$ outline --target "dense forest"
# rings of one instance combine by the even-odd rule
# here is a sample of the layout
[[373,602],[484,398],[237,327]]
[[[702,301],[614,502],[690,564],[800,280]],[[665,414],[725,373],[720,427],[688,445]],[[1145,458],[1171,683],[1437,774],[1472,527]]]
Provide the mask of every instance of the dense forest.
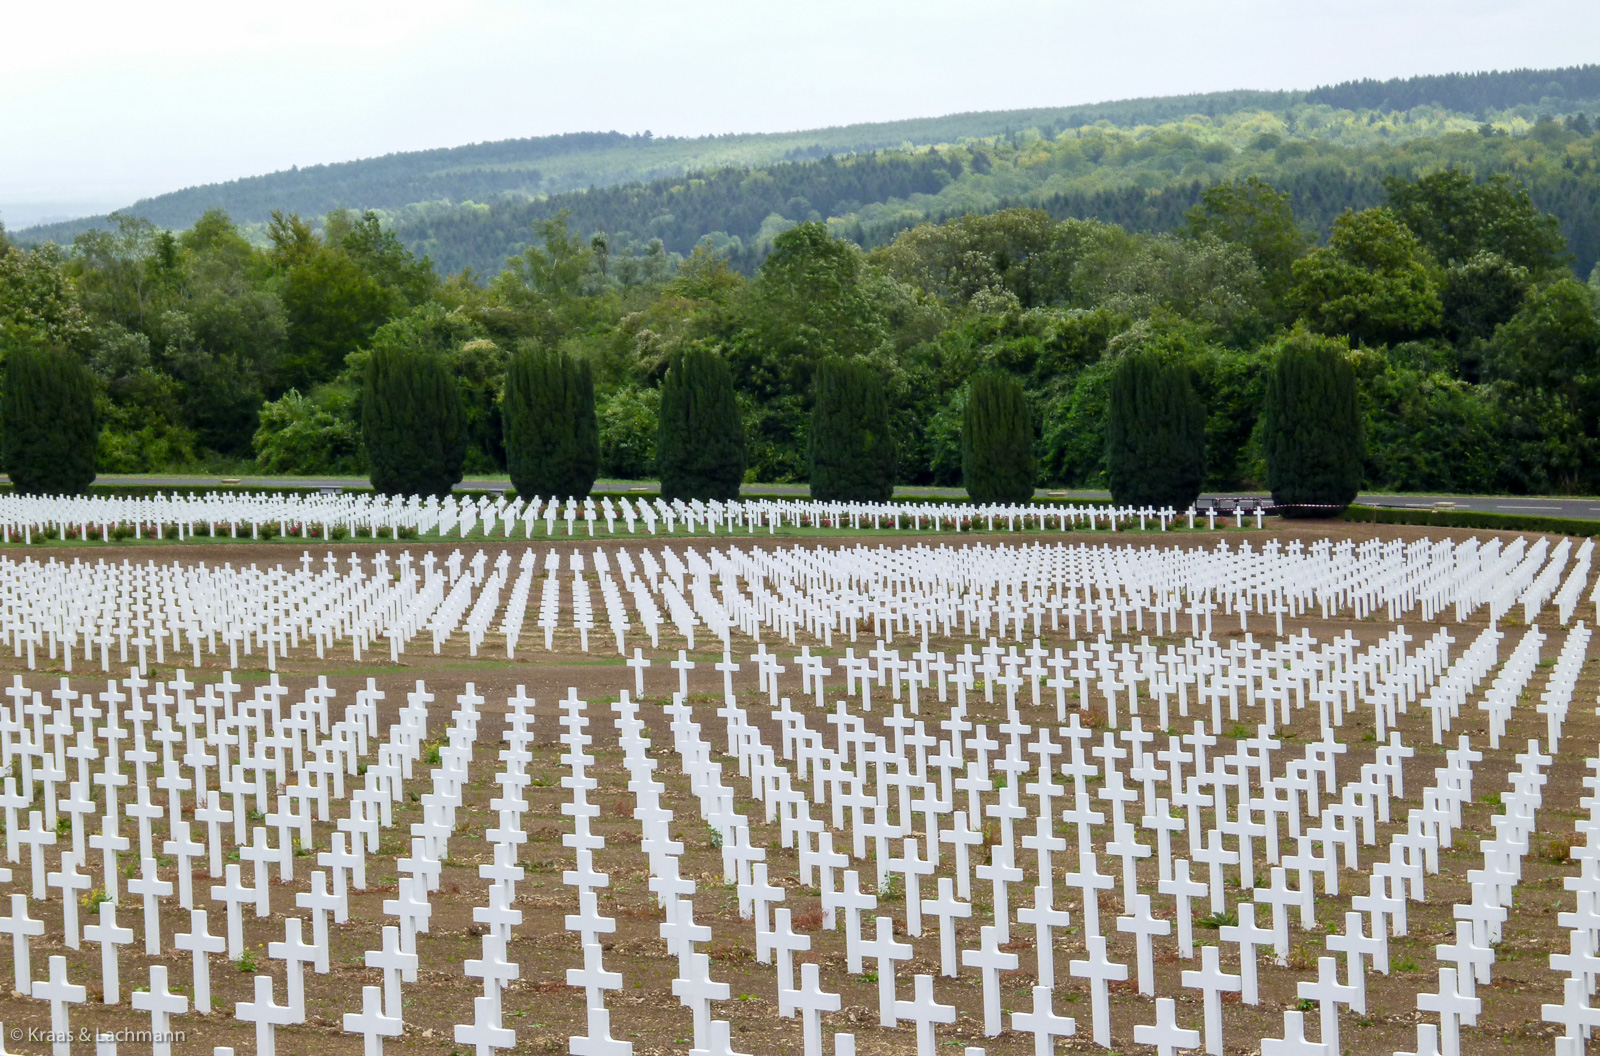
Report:
[[1208,482],[1237,488],[1263,479],[1259,422],[1265,367],[1284,342],[1331,341],[1356,368],[1365,418],[1368,484],[1399,489],[1595,492],[1600,428],[1600,274],[1580,282],[1558,225],[1514,179],[1443,169],[1417,179],[1387,178],[1379,206],[1340,213],[1322,244],[1298,220],[1290,197],[1255,176],[1206,188],[1175,233],[1148,234],[1023,207],[921,224],[868,252],[811,221],[784,230],[748,279],[707,245],[678,260],[653,243],[640,253],[614,252],[603,235],[583,235],[563,216],[539,222],[538,242],[486,283],[466,273],[443,279],[370,214],[332,213],[317,230],[296,215],[274,217],[269,247],[256,248],[219,212],[176,234],[126,216],[115,231],[82,234],[71,247],[0,248],[0,339],[8,349],[49,345],[70,350],[91,370],[99,390],[101,471],[250,467],[273,473],[364,471],[359,378],[377,352],[420,354],[442,361],[465,396],[469,473],[504,469],[499,402],[510,354],[544,347],[587,362],[597,391],[602,474],[630,478],[651,475],[660,381],[675,352],[706,349],[729,363],[742,405],[752,481],[804,481],[813,371],[826,356],[853,359],[880,373],[888,396],[902,482],[959,482],[962,420],[969,382],[987,370],[1019,378],[1031,407],[1040,484],[1096,487],[1104,481],[1107,383],[1120,359],[1136,352],[1185,363],[1206,408]]
[[[1120,101],[1076,107],[977,112],[782,133],[729,134],[689,138],[608,132],[569,133],[401,153],[342,163],[301,166],[275,173],[183,189],[136,202],[127,210],[170,229],[189,226],[208,210],[223,209],[248,229],[264,227],[274,209],[315,217],[341,207],[384,212],[427,203],[448,206],[506,199],[519,200],[726,167],[747,167],[896,148],[927,146],[1008,134],[1015,129],[1038,129],[1048,134],[1099,123],[1125,128],[1177,120],[1193,114],[1216,115],[1248,108],[1268,109],[1290,105],[1296,96],[1282,92],[1232,91]],[[43,225],[22,233],[26,239],[65,241],[108,220],[100,217]]]
[[1587,118],[1576,126],[1548,117],[1498,126],[1435,110],[1387,114],[1306,106],[1281,114],[1250,110],[1127,131],[1096,126],[1046,136],[1032,130],[925,150],[888,151],[749,169],[734,168],[530,200],[509,198],[470,208],[436,205],[407,208],[390,217],[401,240],[450,271],[465,267],[492,273],[504,258],[524,249],[532,224],[566,213],[579,230],[604,231],[615,246],[642,246],[657,238],[672,253],[687,254],[702,240],[728,255],[738,269],[750,273],[781,230],[808,220],[825,221],[833,232],[867,248],[883,245],[916,223],[1021,206],[1039,207],[1058,218],[1103,219],[1140,232],[1175,231],[1205,187],[1255,174],[1290,193],[1301,221],[1324,236],[1340,211],[1378,204],[1386,176],[1411,176],[1446,166],[1466,167],[1480,176],[1508,173],[1523,183],[1539,206],[1557,216],[1583,270],[1600,260],[1600,177]]
[[[811,219],[825,220],[836,233],[870,248],[923,221],[1017,206],[1039,206],[1057,216],[1108,219],[1136,230],[1175,230],[1187,208],[1172,209],[1174,196],[1192,203],[1200,188],[1243,175],[1261,175],[1293,194],[1303,220],[1324,234],[1342,207],[1374,205],[1384,175],[1414,175],[1448,163],[1519,176],[1541,206],[1560,217],[1581,263],[1595,258],[1593,173],[1570,168],[1561,150],[1529,149],[1526,135],[1540,119],[1600,111],[1600,66],[1349,82],[1300,92],[1235,91],[1117,101],[1083,106],[972,113],[783,133],[737,134],[691,138],[594,132],[490,142],[294,169],[173,192],[136,203],[127,211],[173,231],[190,226],[209,210],[223,210],[260,246],[273,210],[317,219],[333,210],[375,211],[413,252],[429,255],[444,274],[468,267],[490,275],[531,242],[533,222],[568,212],[579,230],[604,230],[617,246],[659,238],[670,252],[686,254],[704,237],[723,250],[748,275],[781,229]],[[67,242],[90,228],[115,226],[106,218],[88,218],[15,232],[22,243]],[[1465,135],[1482,127],[1520,141],[1479,143]],[[828,169],[795,163],[836,160]]]
[[[1099,487],[1106,478],[1106,402],[1116,366],[1134,352],[1184,364],[1206,409],[1208,484],[1231,489],[1264,481],[1260,418],[1267,365],[1281,347],[1336,348],[1358,374],[1369,486],[1406,490],[1600,492],[1600,270],[1600,136],[1586,113],[1341,110],[1299,98],[1283,111],[1238,108],[1124,129],[1099,123],[1007,132],[938,147],[860,152],[459,210],[271,212],[259,231],[216,208],[176,230],[128,212],[63,244],[0,234],[0,350],[53,346],[73,353],[96,379],[101,472],[192,470],[284,473],[365,472],[360,379],[375,354],[436,357],[465,396],[469,474],[505,470],[501,401],[509,359],[532,348],[586,363],[597,398],[603,476],[652,476],[661,379],[676,353],[709,351],[731,368],[742,410],[751,481],[805,481],[814,369],[828,356],[857,361],[883,379],[902,483],[955,483],[961,480],[963,419],[972,378],[1000,371],[1021,382],[1031,411],[1039,484]],[[1533,91],[1533,73],[1436,80],[1463,106]],[[1588,69],[1543,72],[1538,105],[1593,89]],[[1405,102],[1405,84],[1339,86],[1338,90]],[[469,252],[496,267],[440,266]],[[1154,112],[1161,101],[1134,101],[1126,113]]]

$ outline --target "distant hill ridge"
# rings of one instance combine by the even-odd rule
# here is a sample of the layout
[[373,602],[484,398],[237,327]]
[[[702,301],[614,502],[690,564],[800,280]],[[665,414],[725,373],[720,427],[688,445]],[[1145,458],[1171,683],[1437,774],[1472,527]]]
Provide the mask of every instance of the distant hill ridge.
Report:
[[[1216,114],[1248,107],[1269,108],[1289,104],[1296,92],[1227,91],[1203,94],[1128,100],[1070,107],[975,112],[779,133],[736,133],[699,137],[655,137],[647,133],[579,132],[389,154],[377,157],[303,167],[188,188],[137,201],[126,209],[163,227],[185,228],[209,208],[224,208],[238,223],[264,223],[274,208],[316,217],[336,208],[394,210],[414,203],[484,201],[498,195],[538,196],[684,174],[725,165],[760,165],[911,145],[945,143],[1032,128],[1054,132],[1104,121],[1120,126],[1159,123],[1195,113]],[[15,231],[25,241],[68,241],[76,233],[104,223],[104,217],[90,217]]]
[[[850,168],[823,173],[790,164],[901,148],[970,143],[1035,129],[1046,137],[1100,123],[1123,129],[1255,111],[1282,113],[1308,104],[1350,111],[1400,112],[1435,106],[1476,119],[1521,107],[1568,113],[1581,102],[1600,100],[1600,64],[1577,67],[1353,81],[1301,91],[1231,91],[1114,101],[1081,106],[978,112],[790,132],[734,134],[691,138],[605,132],[586,132],[481,143],[305,167],[180,190],[136,202],[126,210],[167,228],[185,228],[209,208],[221,208],[243,225],[262,224],[274,208],[314,218],[336,208],[375,209],[384,214],[412,247],[432,253],[444,271],[466,266],[491,271],[529,238],[529,222],[567,207],[581,229],[623,230],[635,241],[659,236],[676,252],[713,231],[750,242],[779,219],[806,219],[805,208],[827,219],[914,195],[930,195],[964,175],[960,159],[895,158],[881,171]],[[106,224],[102,216],[14,231],[19,240],[68,242],[80,232]],[[779,185],[733,201],[726,192],[735,172],[764,167]],[[688,173],[723,187],[717,195],[697,186],[688,199],[671,193]]]

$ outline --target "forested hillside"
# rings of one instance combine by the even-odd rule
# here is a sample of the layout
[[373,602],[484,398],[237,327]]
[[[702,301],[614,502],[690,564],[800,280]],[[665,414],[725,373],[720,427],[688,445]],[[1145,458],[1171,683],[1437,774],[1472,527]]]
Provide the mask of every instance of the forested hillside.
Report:
[[[1356,81],[1299,92],[1228,92],[1120,101],[1086,106],[963,114],[787,133],[680,138],[590,132],[495,142],[303,168],[183,190],[136,203],[126,211],[162,227],[181,230],[212,208],[224,211],[260,246],[273,210],[317,220],[334,209],[373,210],[412,249],[449,274],[466,267],[491,275],[530,243],[534,223],[568,212],[581,232],[604,232],[614,248],[643,247],[655,239],[680,256],[706,238],[748,274],[783,228],[813,218],[865,246],[879,245],[918,221],[1034,204],[1056,215],[1104,218],[1141,231],[1169,230],[1206,185],[1253,173],[1289,190],[1305,222],[1323,234],[1341,208],[1377,202],[1382,176],[1416,174],[1447,163],[1520,176],[1540,204],[1560,217],[1581,267],[1598,256],[1593,182],[1558,145],[1529,136],[1540,120],[1600,111],[1600,66]],[[67,241],[108,220],[91,218],[14,233],[22,242]],[[1481,129],[1517,143],[1478,143],[1466,134]]]
[[534,224],[566,213],[575,230],[604,233],[613,247],[642,247],[657,239],[671,253],[686,254],[704,238],[747,274],[759,262],[777,233],[804,220],[824,220],[833,232],[870,249],[918,223],[1018,206],[1038,206],[1054,216],[1102,219],[1145,233],[1174,229],[1207,186],[1255,174],[1290,193],[1302,223],[1322,236],[1344,208],[1364,208],[1381,200],[1383,180],[1457,165],[1482,175],[1515,174],[1541,207],[1557,216],[1585,275],[1600,254],[1600,181],[1589,121],[1514,118],[1506,125],[1486,125],[1466,116],[1431,109],[1382,115],[1305,105],[1281,113],[1251,110],[1129,130],[1092,126],[1045,136],[1031,129],[954,146],[883,152],[750,169],[728,168],[675,179],[467,207],[418,206],[391,216],[400,239],[450,273],[463,267],[491,273],[527,244]]
[[[1600,491],[1600,278],[1579,281],[1559,225],[1515,179],[1444,168],[1417,179],[1391,176],[1369,190],[1380,204],[1339,214],[1320,245],[1288,195],[1255,176],[1209,186],[1170,232],[1146,233],[1020,207],[916,225],[869,252],[811,220],[780,231],[748,279],[708,245],[680,259],[653,242],[638,252],[616,250],[558,217],[537,223],[536,242],[491,280],[441,276],[370,214],[332,213],[321,229],[281,214],[258,249],[220,212],[175,235],[135,219],[80,236],[68,250],[0,245],[0,348],[59,346],[88,365],[99,393],[101,471],[256,469],[272,473],[359,472],[366,468],[358,379],[380,349],[437,357],[462,393],[470,441],[467,470],[492,473],[506,464],[499,402],[512,352],[547,348],[587,362],[594,377],[604,475],[651,476],[660,381],[674,355],[698,348],[725,359],[738,386],[752,481],[806,480],[813,370],[829,355],[860,361],[884,381],[902,482],[958,482],[968,383],[987,370],[1021,381],[1032,410],[1040,484],[1096,487],[1104,481],[1107,384],[1118,361],[1134,351],[1183,364],[1207,408],[1207,468],[1212,486],[1243,487],[1263,479],[1259,424],[1265,370],[1282,347],[1327,347],[1354,365],[1361,385],[1369,485],[1402,489]],[[1594,149],[1596,136],[1565,127],[1545,139]]]
[[[305,167],[181,190],[132,203],[128,211],[166,228],[185,228],[210,209],[221,209],[245,225],[264,225],[274,210],[316,217],[334,209],[394,211],[409,205],[481,203],[503,198],[518,200],[730,166],[744,167],[1002,135],[1016,129],[1039,129],[1048,134],[1102,122],[1122,128],[1169,121],[1191,114],[1215,115],[1246,108],[1273,108],[1291,103],[1292,93],[1239,91],[1111,102],[1087,106],[969,113],[782,133],[731,134],[691,138],[595,132],[507,140]],[[26,229],[18,237],[65,242],[91,227],[105,226],[106,217],[95,217]]]
[[[519,349],[547,349],[587,363],[597,391],[602,473],[626,478],[652,475],[661,377],[675,355],[701,349],[727,362],[739,392],[752,481],[806,480],[813,371],[829,355],[864,363],[883,379],[903,483],[958,482],[963,414],[972,378],[999,371],[1022,383],[1031,411],[1040,484],[1086,486],[1104,483],[1106,396],[1114,367],[1134,351],[1183,365],[1207,409],[1208,482],[1229,489],[1262,481],[1260,418],[1265,369],[1284,348],[1330,350],[1356,368],[1365,427],[1367,484],[1404,490],[1600,492],[1600,136],[1583,110],[1551,117],[1553,75],[1538,103],[1473,116],[1427,106],[1383,112],[1299,101],[1281,110],[1240,109],[1128,127],[1023,128],[946,144],[740,168],[533,200],[304,216],[276,209],[257,232],[218,209],[175,231],[127,213],[62,245],[0,237],[0,350],[54,346],[78,356],[96,379],[101,471],[363,472],[360,377],[375,352],[436,356],[461,390],[469,434],[468,472],[496,472],[506,464],[500,407],[508,360]],[[1470,103],[1490,81],[1442,82]],[[1394,99],[1396,85],[1342,87]],[[1156,111],[1166,102],[1124,104],[1126,115]]]

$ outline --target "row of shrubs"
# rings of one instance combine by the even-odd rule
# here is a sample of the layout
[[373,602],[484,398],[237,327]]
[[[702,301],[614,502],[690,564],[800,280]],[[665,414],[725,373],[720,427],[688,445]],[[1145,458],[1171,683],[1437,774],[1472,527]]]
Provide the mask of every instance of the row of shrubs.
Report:
[[1343,519],[1354,522],[1507,531],[1532,532],[1583,537],[1600,536],[1600,520],[1589,520],[1468,510],[1429,508],[1399,508],[1352,505],[1344,511]]
[[[1353,370],[1343,347],[1299,331],[1278,353],[1266,380],[1262,437],[1269,487],[1278,503],[1310,509],[1339,507],[1353,500],[1362,478],[1362,444]],[[1192,366],[1184,357],[1146,350],[1122,357],[1110,380],[1106,437],[1107,482],[1117,505],[1185,508],[1197,499],[1206,476],[1206,408],[1194,388]],[[467,423],[456,383],[440,360],[417,349],[386,347],[373,351],[363,380],[363,432],[374,490],[391,495],[449,495],[462,478]],[[510,482],[524,495],[588,495],[596,480],[599,452],[591,367],[579,356],[527,348],[509,361],[502,407],[504,441]],[[7,364],[0,457],[20,491],[35,493],[81,492],[94,482],[98,430],[92,377],[73,357],[45,350],[18,350]],[[702,348],[674,355],[662,380],[655,452],[660,494],[670,499],[738,498],[747,467],[742,411],[729,366],[722,357]],[[882,374],[865,362],[829,357],[818,362],[811,385],[812,421],[808,436],[811,496],[820,500],[883,501],[893,496],[897,457]],[[1020,381],[1007,373],[979,372],[969,385],[961,435],[963,483],[973,502],[1027,502],[1037,482],[1033,412]]]

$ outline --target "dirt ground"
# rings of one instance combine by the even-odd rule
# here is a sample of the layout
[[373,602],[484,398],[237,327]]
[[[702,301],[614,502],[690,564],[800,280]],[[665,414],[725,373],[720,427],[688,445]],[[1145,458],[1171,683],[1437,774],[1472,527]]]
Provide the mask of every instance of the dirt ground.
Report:
[[[499,791],[492,778],[500,767],[493,752],[503,729],[504,700],[520,686],[537,699],[536,747],[529,772],[536,784],[525,793],[531,808],[524,821],[528,837],[522,863],[529,872],[517,889],[524,922],[517,930],[508,954],[519,964],[520,977],[504,995],[505,1025],[517,1030],[519,1052],[567,1052],[567,1037],[585,1031],[583,994],[565,986],[565,970],[583,964],[576,935],[563,929],[563,914],[576,910],[576,898],[560,877],[576,860],[560,839],[572,826],[559,810],[571,795],[561,787],[556,701],[572,686],[589,704],[592,765],[587,770],[600,783],[589,799],[602,807],[591,828],[606,838],[606,847],[596,855],[596,868],[610,873],[610,886],[602,892],[600,912],[616,919],[616,930],[605,944],[605,968],[622,974],[625,989],[607,994],[614,1036],[634,1043],[636,1053],[683,1053],[690,1048],[691,1019],[670,990],[677,966],[657,934],[663,917],[645,883],[647,859],[638,846],[639,833],[609,703],[635,681],[605,633],[593,634],[588,654],[579,651],[575,633],[563,630],[548,653],[536,628],[524,634],[519,659],[509,662],[493,637],[475,658],[467,657],[464,636],[459,635],[436,657],[420,637],[398,666],[383,659],[356,664],[339,646],[321,663],[305,645],[279,664],[279,676],[295,698],[321,674],[338,691],[331,708],[335,718],[370,678],[386,693],[379,728],[385,731],[417,679],[424,679],[435,698],[430,737],[443,732],[456,694],[470,684],[486,699],[475,762],[433,910],[429,933],[418,938],[419,978],[404,987],[406,1034],[385,1044],[389,1053],[447,1054],[468,1051],[453,1042],[453,1024],[471,1021],[472,999],[482,987],[462,974],[461,961],[479,955],[480,943],[470,910],[487,902],[487,882],[478,879],[477,865],[491,860],[483,833],[499,820],[487,804]],[[1557,759],[1546,771],[1545,802],[1493,971],[1494,984],[1477,989],[1484,1006],[1476,1027],[1463,1028],[1464,1053],[1549,1053],[1554,1029],[1540,1020],[1540,1003],[1561,1000],[1561,975],[1548,969],[1547,953],[1567,948],[1567,932],[1557,924],[1556,913],[1575,908],[1575,898],[1563,889],[1562,879],[1577,870],[1564,856],[1573,821],[1586,814],[1578,805],[1587,759],[1600,751],[1600,720],[1595,717],[1596,665],[1592,659],[1584,665]],[[1533,737],[1543,737],[1544,720],[1533,707],[1566,634],[1548,608],[1539,621],[1550,637],[1533,681],[1513,716],[1500,751],[1489,750],[1486,724],[1473,696],[1452,733],[1466,733],[1486,757],[1475,767],[1474,803],[1466,808],[1452,850],[1440,850],[1440,874],[1426,878],[1427,901],[1408,906],[1408,935],[1390,941],[1391,972],[1387,977],[1369,971],[1367,982],[1368,1016],[1342,1015],[1342,1048],[1349,1053],[1390,1053],[1414,1048],[1417,992],[1436,988],[1435,944],[1454,940],[1451,904],[1470,897],[1465,872],[1483,862],[1475,836],[1487,836],[1515,754]],[[658,661],[648,672],[641,713],[660,763],[655,775],[669,788],[662,804],[676,813],[671,835],[685,844],[681,871],[700,885],[694,900],[696,921],[712,927],[711,976],[730,985],[731,999],[713,1006],[713,1017],[731,1021],[734,1049],[754,1054],[799,1050],[800,1020],[779,1018],[774,969],[756,963],[754,926],[739,919],[735,891],[722,883],[722,860],[672,752],[666,717],[660,706],[676,686],[677,675],[663,664],[682,644],[666,632],[656,651],[638,631],[629,640]],[[362,986],[381,983],[381,973],[363,967],[363,951],[379,947],[383,899],[394,897],[395,860],[409,851],[408,824],[421,819],[421,807],[412,797],[428,789],[427,767],[418,767],[377,855],[367,858],[368,890],[351,894],[349,923],[330,926],[328,976],[306,972],[307,1023],[278,1030],[279,1053],[360,1053],[361,1038],[341,1031],[342,1013],[360,1011]],[[878,1027],[878,984],[870,977],[847,975],[843,932],[821,929],[819,894],[799,886],[796,855],[782,848],[777,825],[765,825],[763,806],[751,800],[749,784],[730,766],[724,778],[738,790],[735,808],[749,817],[753,841],[766,846],[770,875],[787,889],[786,906],[812,939],[812,951],[797,958],[823,963],[823,988],[841,993],[843,1010],[823,1017],[826,1032],[854,1032],[862,1054],[914,1053],[914,1033],[908,1024],[890,1031]],[[175,1053],[211,1053],[213,1046],[228,1045],[241,1053],[254,1051],[253,1026],[233,1019],[233,1003],[252,999],[252,975],[273,974],[277,1001],[284,1000],[283,965],[266,957],[266,944],[283,938],[282,916],[294,913],[294,893],[307,890],[314,858],[299,858],[293,884],[273,884],[271,915],[260,920],[245,912],[245,940],[256,964],[246,969],[214,956],[211,971],[213,1014],[203,1017],[191,1013],[173,1020],[173,1029],[187,1032]],[[1260,956],[1260,1005],[1251,1007],[1230,999],[1224,1010],[1227,1053],[1258,1052],[1260,1037],[1281,1035],[1283,1009],[1301,1008],[1294,989],[1297,982],[1315,978],[1317,956],[1325,952],[1320,933],[1292,929],[1293,953],[1286,967],[1275,966],[1268,950]],[[965,968],[957,981],[939,977],[938,927],[930,921],[920,939],[896,936],[915,945],[915,959],[898,966],[899,996],[909,998],[913,974],[933,974],[937,999],[959,1008],[958,1023],[937,1029],[940,1047],[984,1046],[992,1055],[1032,1053],[1033,1036],[1009,1031],[995,1038],[983,1038],[981,989],[976,971]],[[1444,761],[1443,749],[1431,746],[1427,711],[1416,707],[1399,722],[1404,741],[1417,752],[1406,764],[1405,802],[1393,804],[1391,825],[1379,825],[1377,845],[1361,848],[1362,870],[1342,872],[1338,895],[1317,898],[1317,927],[1339,929],[1351,895],[1365,891],[1365,872],[1379,856]],[[76,952],[61,944],[60,905],[33,902],[31,913],[47,921],[46,938],[32,942],[33,976],[41,978],[49,955],[67,955],[73,981],[89,986],[89,1002],[72,1009],[73,1030],[148,1030],[149,1017],[124,1005],[113,1008],[99,1004],[99,946],[86,941]],[[1057,933],[1055,1012],[1077,1017],[1079,1037],[1059,1042],[1061,1052],[1098,1051],[1091,1039],[1088,986],[1067,973],[1067,961],[1085,955],[1077,902],[1058,881],[1065,858],[1057,854],[1057,907],[1071,911],[1075,926]],[[1149,1050],[1132,1042],[1133,1024],[1154,1022],[1153,1001],[1137,994],[1131,980],[1136,962],[1132,939],[1115,930],[1114,917],[1121,913],[1120,884],[1100,897],[1101,930],[1108,938],[1111,959],[1129,965],[1130,983],[1113,986],[1113,1048],[1125,1052]],[[306,550],[319,562],[325,547],[301,542],[239,548],[196,544],[159,553],[152,547],[109,547],[71,551],[71,557],[143,560],[294,562]],[[167,963],[174,990],[189,992],[189,955],[170,949],[171,936],[188,928],[188,916],[173,897],[161,909],[164,956],[148,959],[139,940],[121,950],[121,976],[124,995],[146,980],[150,963]],[[1486,537],[1494,533],[1340,524],[1278,525],[1263,533],[1224,533],[1230,544],[1327,536],[1359,538]],[[709,665],[720,658],[720,642],[709,649],[703,636],[692,656],[701,664],[691,675],[691,700],[706,737],[719,750],[725,749],[723,723],[714,713],[721,700],[722,676]],[[1176,937],[1156,938],[1157,994],[1177,998],[1180,1024],[1200,1029],[1203,1017],[1199,993],[1180,986],[1180,972],[1199,964],[1178,959]],[[1019,969],[1002,975],[1002,1003],[1009,1012],[1029,1009],[1034,976],[1033,928],[1013,924],[1011,950],[1019,955]],[[1284,630],[1325,639],[1350,631],[1368,645],[1391,629],[1386,620],[1290,620]],[[17,1030],[49,1028],[49,1008],[41,1002],[12,994],[0,996],[0,1015],[10,1039]],[[768,745],[780,744],[777,727],[756,690],[754,665],[747,663],[737,677],[742,702]],[[1072,542],[1214,545],[1216,537],[1203,532],[1163,538],[1157,533],[1119,535],[1075,533]],[[1341,778],[1351,778],[1372,755],[1373,742],[1357,739],[1371,717],[1357,716],[1346,728],[1352,738],[1338,764]],[[959,946],[976,946],[979,927],[993,919],[987,884],[974,881],[974,916],[959,923]],[[704,549],[725,545],[855,545],[855,540],[836,537],[770,542],[756,536],[678,541]],[[1011,889],[1012,912],[1031,901],[1036,856],[1019,848],[1017,863],[1027,877]],[[202,861],[195,863],[196,906],[211,908],[213,934],[223,931],[222,904],[207,904],[204,894],[212,882]],[[1004,704],[986,705],[981,692],[969,696],[970,719],[995,729],[1005,718]],[[1465,625],[1445,624],[1457,638],[1453,659],[1487,623],[1482,610]],[[933,732],[946,710],[930,692],[922,694],[920,716]],[[123,893],[117,922],[139,932],[141,916],[136,900]],[[1024,720],[1039,727],[1057,724],[1053,702],[1038,710],[1023,703]],[[1032,536],[938,536],[951,545],[974,542],[1020,542]],[[788,667],[783,690],[806,710],[795,664]],[[1301,736],[1316,734],[1316,714],[1296,713],[1291,731]],[[1258,641],[1274,641],[1272,620],[1253,617],[1249,631]],[[595,544],[584,540],[533,544],[540,550],[592,549]],[[1508,618],[1500,658],[1508,656],[1523,628]],[[1437,628],[1416,618],[1402,621],[1419,643]],[[1140,864],[1141,887],[1154,892],[1156,867],[1153,857]],[[54,684],[58,664],[24,677],[31,686]],[[1040,636],[1046,648],[1071,647],[1064,628]],[[15,881],[0,894],[28,890],[26,863],[14,867]],[[446,555],[454,545],[387,544],[390,551],[431,549]],[[8,681],[22,666],[9,654],[0,657],[0,676]],[[213,657],[201,671],[188,670],[189,678],[220,677],[221,665]],[[8,1039],[12,1053],[46,1052],[49,1046]],[[1217,619],[1215,634],[1239,635],[1237,619]],[[248,685],[266,676],[257,666],[234,675]],[[1102,729],[1105,717],[1096,700],[1085,723]],[[80,662],[73,682],[105,678]],[[1215,943],[1217,934],[1196,924],[1195,944]],[[798,650],[768,636],[767,648],[785,656]],[[330,823],[316,825],[316,847],[326,849]],[[903,906],[885,901],[878,910],[903,920]],[[960,652],[961,639],[932,642],[934,648]],[[162,857],[162,878],[174,880],[175,861]],[[1101,871],[1120,874],[1120,862],[1102,857]],[[890,647],[913,650],[918,644],[902,635]],[[1307,1035],[1315,1036],[1316,1011],[1307,1009]],[[1236,960],[1223,945],[1223,967],[1236,971]],[[869,727],[888,714],[888,706],[873,709]],[[1171,916],[1171,899],[1156,897],[1157,908]],[[837,638],[828,655],[839,656],[848,644]],[[660,546],[661,539],[606,545]],[[1265,856],[1256,861],[1256,875],[1266,880]],[[738,640],[741,661],[755,643]],[[173,666],[155,669],[153,677],[172,677]],[[88,871],[99,872],[99,854],[91,854]],[[1057,822],[1057,833],[1075,839],[1066,824]],[[0,948],[0,978],[10,972]],[[1585,604],[1576,618],[1594,620]],[[46,859],[55,869],[58,853],[51,850]],[[813,729],[822,725],[820,717],[807,718]],[[141,1045],[127,1044],[123,1051],[144,1051]],[[865,636],[856,651],[872,647]],[[864,887],[871,875],[870,864],[864,868]],[[1207,911],[1197,902],[1196,918]],[[460,547],[469,555],[476,544]],[[337,555],[351,549],[335,545]]]

